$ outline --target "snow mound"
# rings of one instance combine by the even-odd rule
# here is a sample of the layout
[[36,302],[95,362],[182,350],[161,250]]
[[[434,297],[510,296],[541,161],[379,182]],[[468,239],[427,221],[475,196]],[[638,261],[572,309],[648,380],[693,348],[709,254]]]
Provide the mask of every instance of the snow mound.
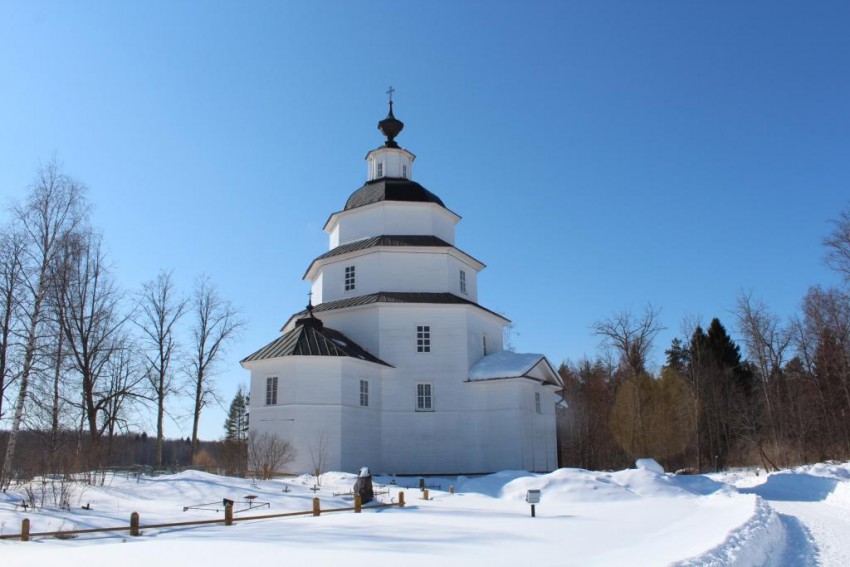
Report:
[[682,477],[640,469],[631,469],[609,473],[588,471],[583,469],[563,468],[547,474],[534,474],[523,471],[505,471],[472,479],[459,476],[456,486],[456,492],[476,493],[516,501],[524,501],[527,490],[542,490],[542,498],[555,498],[566,501],[583,502],[606,500],[618,501],[657,497],[703,496],[720,491],[734,492],[729,486],[703,477]]
[[651,458],[641,458],[636,461],[635,465],[637,469],[648,470],[648,471],[660,474],[664,474],[665,472],[662,466],[655,460]]

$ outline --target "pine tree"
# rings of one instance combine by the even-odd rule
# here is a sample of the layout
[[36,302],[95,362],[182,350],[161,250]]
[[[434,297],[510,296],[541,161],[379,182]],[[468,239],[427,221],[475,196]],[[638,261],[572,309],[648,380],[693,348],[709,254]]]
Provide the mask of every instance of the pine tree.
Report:
[[226,441],[243,442],[247,440],[249,427],[249,419],[248,410],[249,398],[245,394],[243,388],[240,386],[231,403],[224,427],[226,433],[225,437]]
[[249,397],[244,393],[244,389],[240,386],[231,403],[224,426],[225,430],[225,439],[222,449],[221,459],[226,474],[244,477],[247,472],[248,454],[249,414],[248,415]]

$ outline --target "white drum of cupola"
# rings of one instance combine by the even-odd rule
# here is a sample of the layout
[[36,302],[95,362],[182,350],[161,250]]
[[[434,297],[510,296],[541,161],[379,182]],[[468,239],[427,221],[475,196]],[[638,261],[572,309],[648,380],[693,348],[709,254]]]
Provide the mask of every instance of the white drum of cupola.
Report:
[[415,156],[410,152],[402,148],[394,148],[383,147],[370,151],[366,156],[367,164],[367,175],[368,181],[379,179],[384,177],[397,178],[412,179],[412,166]]

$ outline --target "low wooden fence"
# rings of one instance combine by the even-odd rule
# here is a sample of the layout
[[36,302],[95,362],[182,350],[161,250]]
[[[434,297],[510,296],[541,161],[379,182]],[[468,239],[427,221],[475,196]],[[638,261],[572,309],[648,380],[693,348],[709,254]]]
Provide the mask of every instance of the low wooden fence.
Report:
[[[130,524],[126,526],[30,533],[30,520],[26,518],[22,519],[21,532],[17,534],[0,534],[0,539],[17,539],[21,541],[28,541],[34,537],[54,537],[62,539],[69,539],[81,534],[117,532],[128,532],[132,536],[140,536],[143,529],[165,528],[219,524],[227,526],[233,525],[233,505],[226,505],[224,509],[224,519],[219,519],[188,521],[141,525],[139,514],[134,511],[130,517]],[[259,520],[308,515],[317,516],[326,513],[352,511],[359,514],[363,508],[358,494],[354,499],[354,506],[322,510],[318,496],[312,499],[312,510],[238,517],[238,521]],[[367,506],[367,509],[386,508],[396,506],[401,508],[405,506],[404,492],[399,492],[397,502],[389,503],[381,503]]]

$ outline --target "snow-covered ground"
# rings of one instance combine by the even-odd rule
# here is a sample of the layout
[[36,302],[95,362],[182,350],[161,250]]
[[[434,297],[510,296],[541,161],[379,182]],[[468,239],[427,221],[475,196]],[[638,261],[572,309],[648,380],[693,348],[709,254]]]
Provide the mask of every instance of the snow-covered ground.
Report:
[[[317,494],[323,509],[352,506],[351,496],[333,494],[351,490],[356,478],[352,474],[325,473],[320,490],[312,492],[313,476],[261,482],[190,472],[153,478],[116,475],[106,479],[105,485],[75,490],[70,510],[47,508],[24,512],[13,507],[25,494],[11,490],[0,496],[0,534],[18,533],[24,516],[31,520],[31,532],[128,525],[131,511],[140,513],[141,525],[223,517],[222,498],[236,500],[235,524],[145,529],[137,539],[124,532],[82,535],[74,539],[36,538],[33,542],[0,541],[0,557],[5,565],[106,565],[137,566],[273,564],[334,565],[495,565],[849,565],[850,553],[850,465],[821,464],[757,477],[754,471],[702,476],[674,476],[644,468],[607,473],[565,468],[543,476],[512,470],[477,478],[429,478],[431,500],[425,501],[417,488],[404,488],[407,506],[350,512],[260,520],[239,519],[256,514],[311,510],[311,499]],[[528,489],[541,489],[542,500],[533,519],[524,498]],[[247,494],[270,507],[239,512]],[[399,486],[389,486],[390,493],[379,498],[384,501],[398,501]],[[417,479],[397,478],[397,484],[417,485]],[[375,477],[376,483],[390,485],[390,477]]]

